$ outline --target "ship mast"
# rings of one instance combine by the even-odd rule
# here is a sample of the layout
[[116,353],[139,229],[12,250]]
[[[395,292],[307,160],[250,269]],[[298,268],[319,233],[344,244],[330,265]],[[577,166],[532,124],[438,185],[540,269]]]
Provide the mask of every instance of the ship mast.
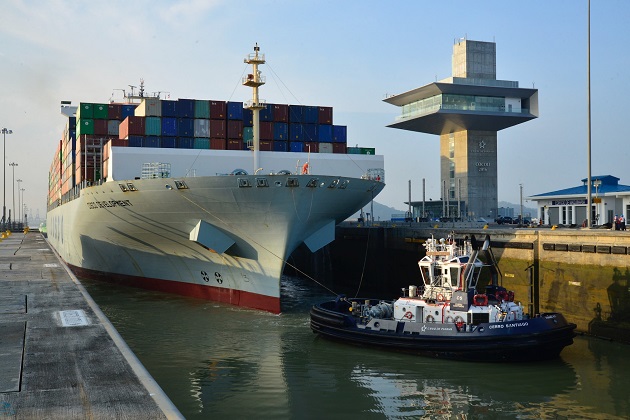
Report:
[[266,105],[264,100],[260,100],[258,94],[258,88],[265,83],[265,78],[263,77],[258,69],[258,65],[265,63],[265,59],[264,54],[259,54],[260,49],[256,42],[254,49],[254,53],[247,56],[244,60],[245,63],[252,65],[252,73],[243,78],[243,85],[252,87],[253,93],[252,99],[245,104],[245,108],[252,110],[253,118],[253,141],[254,163],[254,174],[258,172],[261,169],[259,165],[259,113],[261,109],[265,109]]

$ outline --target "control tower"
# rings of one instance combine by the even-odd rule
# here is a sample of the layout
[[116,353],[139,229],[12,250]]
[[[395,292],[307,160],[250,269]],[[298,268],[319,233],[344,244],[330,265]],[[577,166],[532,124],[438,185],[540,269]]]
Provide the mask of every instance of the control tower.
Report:
[[[402,108],[402,113],[387,127],[440,135],[440,171],[442,199],[452,204],[447,212],[452,217],[496,217],[498,204],[497,171],[497,131],[534,119],[538,117],[538,89],[519,88],[517,81],[496,80],[496,43],[460,39],[454,43],[452,61],[452,77],[414,89],[404,93],[388,97],[384,101]],[[461,215],[457,215],[457,202],[462,203]]]

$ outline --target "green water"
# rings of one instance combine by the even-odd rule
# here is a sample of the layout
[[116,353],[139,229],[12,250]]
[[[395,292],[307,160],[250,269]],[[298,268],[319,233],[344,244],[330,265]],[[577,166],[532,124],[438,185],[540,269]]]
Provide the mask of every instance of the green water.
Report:
[[445,361],[356,347],[326,340],[314,335],[309,328],[309,311],[311,304],[332,297],[317,287],[301,279],[287,278],[283,281],[283,314],[275,315],[199,300],[83,280],[84,285],[141,361],[186,418],[327,419],[441,418],[474,419],[563,419],[568,418],[630,419],[630,346],[584,337],[577,337],[574,344],[563,351],[560,359],[549,362],[525,364],[485,364]]

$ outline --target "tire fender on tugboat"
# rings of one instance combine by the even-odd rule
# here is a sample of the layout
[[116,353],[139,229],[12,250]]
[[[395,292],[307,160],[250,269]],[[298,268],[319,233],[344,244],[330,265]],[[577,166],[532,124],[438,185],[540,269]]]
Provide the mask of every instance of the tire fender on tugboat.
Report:
[[473,304],[476,306],[487,306],[488,302],[488,298],[487,295],[483,294],[476,294],[473,298]]

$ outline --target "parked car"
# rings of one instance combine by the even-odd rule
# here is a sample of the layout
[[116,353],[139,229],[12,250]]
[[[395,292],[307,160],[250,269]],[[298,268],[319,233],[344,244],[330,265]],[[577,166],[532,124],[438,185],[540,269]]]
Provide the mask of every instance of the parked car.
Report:
[[513,224],[514,222],[513,218],[509,216],[501,216],[495,219],[495,221],[496,223],[501,224]]

